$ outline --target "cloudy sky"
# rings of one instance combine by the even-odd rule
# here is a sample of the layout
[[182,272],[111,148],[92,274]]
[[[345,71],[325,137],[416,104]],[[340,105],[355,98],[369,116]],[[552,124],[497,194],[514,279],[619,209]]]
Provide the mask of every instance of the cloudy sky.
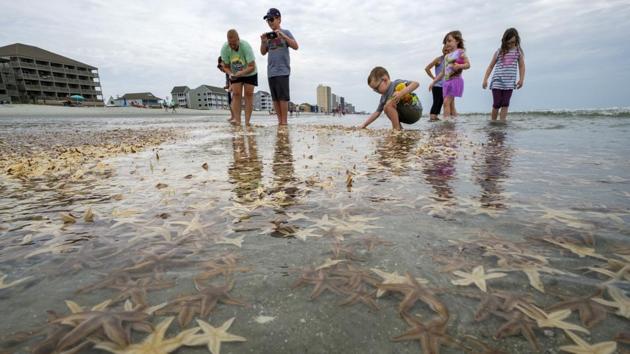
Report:
[[[360,110],[372,111],[377,105],[378,97],[365,83],[372,66],[381,65],[388,69],[392,77],[420,81],[420,98],[427,110],[432,103],[427,89],[429,79],[424,72],[425,65],[440,53],[442,37],[450,30],[462,30],[472,66],[464,75],[466,86],[464,96],[457,104],[460,111],[487,111],[491,103],[491,93],[481,89],[481,81],[492,54],[498,48],[503,31],[512,26],[519,30],[525,55],[527,71],[524,88],[513,96],[512,107],[519,110],[542,109],[621,107],[630,106],[630,52],[627,36],[630,31],[630,1],[576,1],[554,0],[522,1],[455,1],[451,0],[401,1],[347,0],[343,2],[321,1],[231,1],[183,0],[179,1],[121,0],[30,0],[16,1],[3,1],[0,19],[0,46],[18,42],[40,47],[98,67],[105,98],[129,92],[149,91],[160,97],[169,96],[173,85],[186,85],[193,88],[201,84],[223,85],[222,75],[216,69],[216,60],[229,28],[235,28],[257,51],[260,34],[269,29],[262,18],[270,6],[279,8],[283,16],[282,27],[292,31],[300,46],[299,51],[292,51],[291,95],[294,102],[316,103],[316,86],[321,83],[331,86],[334,93],[343,96]],[[257,53],[260,89],[267,90],[266,58]]]

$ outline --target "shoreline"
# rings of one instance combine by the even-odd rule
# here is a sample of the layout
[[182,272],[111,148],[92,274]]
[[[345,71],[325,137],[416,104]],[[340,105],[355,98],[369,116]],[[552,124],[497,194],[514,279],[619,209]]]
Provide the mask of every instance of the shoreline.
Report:
[[[9,105],[0,105],[0,117],[26,116],[31,115],[66,116],[156,116],[164,117],[187,116],[223,116],[228,117],[230,113],[229,110],[200,110],[184,108],[177,108],[175,113],[161,109],[126,107],[91,107],[87,106],[77,107],[70,107],[46,105],[20,104],[11,104]],[[271,115],[266,111],[253,111],[251,116],[262,117],[275,117],[275,114]],[[298,116],[313,116],[332,117],[332,115],[308,112],[303,112]]]

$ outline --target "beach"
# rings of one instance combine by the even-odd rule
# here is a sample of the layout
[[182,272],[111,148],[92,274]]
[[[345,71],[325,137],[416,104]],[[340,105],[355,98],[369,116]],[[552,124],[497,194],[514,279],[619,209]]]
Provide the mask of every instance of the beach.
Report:
[[[207,346],[194,345],[186,331],[205,322],[216,328],[234,319],[227,331],[247,341],[222,342],[222,353],[481,353],[492,348],[508,353],[560,352],[560,348],[577,344],[571,336],[628,350],[628,292],[630,288],[630,115],[624,110],[510,113],[507,124],[491,124],[487,114],[466,114],[448,122],[429,123],[426,116],[400,133],[389,131],[390,122],[382,116],[367,130],[356,129],[366,116],[337,117],[309,114],[289,118],[289,127],[277,127],[275,116],[255,111],[250,128],[234,128],[226,122],[229,112],[179,109],[174,113],[156,109],[0,105],[0,278],[0,313],[0,352],[45,352],[51,348],[87,353],[120,350],[130,343],[141,343],[156,326],[171,319],[165,336],[180,347],[176,353],[208,353]],[[102,329],[112,318],[121,323],[120,330]],[[87,319],[99,324],[91,331],[81,326]]]

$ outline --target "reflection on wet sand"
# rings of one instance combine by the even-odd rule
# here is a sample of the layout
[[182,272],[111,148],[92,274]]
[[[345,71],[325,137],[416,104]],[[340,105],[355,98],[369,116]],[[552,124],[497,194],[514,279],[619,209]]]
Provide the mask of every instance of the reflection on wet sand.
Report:
[[256,190],[260,185],[262,180],[263,164],[259,156],[255,132],[254,128],[247,128],[245,131],[235,128],[232,139],[233,161],[228,169],[229,181],[234,184],[234,189],[235,197],[239,200]]
[[296,182],[292,149],[290,141],[289,128],[286,126],[278,126],[276,132],[276,139],[274,147],[274,151],[272,168],[274,185],[272,191],[277,197],[281,197],[282,205],[286,207],[294,203],[299,191]]
[[473,166],[475,173],[475,182],[479,184],[481,188],[480,202],[482,207],[497,209],[502,209],[506,208],[503,194],[505,190],[502,182],[510,177],[507,172],[510,166],[513,150],[510,145],[506,142],[507,133],[503,127],[489,127],[486,131],[487,138],[485,144],[482,145],[482,150]]
[[449,122],[434,127],[428,131],[428,141],[427,145],[431,148],[424,156],[422,170],[425,176],[426,182],[432,186],[434,193],[434,199],[440,201],[447,201],[454,197],[453,189],[451,185],[451,180],[455,177],[456,173],[455,165],[457,158],[456,150],[458,137],[454,123]]
[[377,144],[376,151],[377,160],[380,166],[389,171],[396,176],[404,175],[409,170],[409,161],[410,153],[420,137],[420,133],[404,131],[406,132],[390,132],[386,133],[386,136],[379,140]]

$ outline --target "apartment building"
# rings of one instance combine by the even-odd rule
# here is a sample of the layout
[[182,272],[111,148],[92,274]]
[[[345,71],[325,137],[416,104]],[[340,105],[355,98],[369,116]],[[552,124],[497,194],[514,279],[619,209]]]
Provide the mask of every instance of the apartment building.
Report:
[[176,103],[179,107],[189,108],[189,101],[190,99],[189,94],[191,90],[188,86],[175,86],[171,91],[171,93],[172,101]]
[[259,111],[269,111],[273,109],[273,105],[270,93],[263,91],[257,91],[254,95],[254,110]]
[[1,100],[9,99],[12,103],[55,103],[64,100],[71,95],[80,95],[84,97],[87,104],[103,105],[103,100],[100,80],[97,67],[92,66],[37,47],[19,43],[0,47],[0,69],[1,75],[0,92]]
[[188,92],[188,108],[205,110],[218,109],[228,109],[228,102],[227,93],[223,88],[207,85],[202,85]]

